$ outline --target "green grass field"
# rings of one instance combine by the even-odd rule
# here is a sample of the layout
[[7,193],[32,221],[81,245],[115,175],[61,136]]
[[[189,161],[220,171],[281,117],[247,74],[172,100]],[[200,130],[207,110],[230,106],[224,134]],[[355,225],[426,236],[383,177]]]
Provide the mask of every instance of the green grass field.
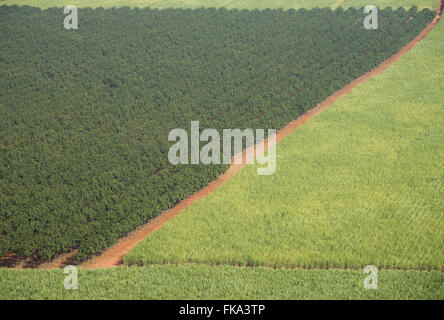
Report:
[[[173,7],[174,8],[187,8],[210,7],[233,9],[263,9],[270,8],[297,9],[304,8],[311,9],[317,7],[321,8],[326,7],[330,7],[334,9],[340,6],[344,8],[355,7],[363,7],[369,4],[367,0],[275,0],[271,1],[257,0],[6,0],[2,2],[9,5],[17,4],[18,5],[29,5],[43,8],[56,7],[62,7],[66,5],[74,5],[78,7],[102,7],[106,8],[113,7],[121,7],[125,6],[132,7],[144,7],[148,6],[161,9]],[[396,8],[401,7],[408,8],[415,5],[420,9],[426,8],[433,9],[437,8],[437,0],[374,0],[371,3],[380,7],[391,7]]]
[[80,270],[78,276],[78,290],[64,290],[64,270],[0,270],[0,299],[444,299],[444,276],[442,272],[396,271],[379,271],[378,276],[378,290],[369,290],[362,288],[365,275],[362,271],[342,270],[294,270],[222,266],[214,267],[198,265],[186,265],[184,266],[158,266],[126,268],[122,267],[103,270]]
[[444,216],[444,167],[444,112],[442,94],[444,87],[444,26],[441,22],[425,40],[382,75],[359,87],[351,94],[342,98],[330,108],[297,130],[277,146],[277,171],[272,177],[257,176],[256,166],[249,166],[211,195],[197,203],[166,224],[129,253],[124,259],[127,264],[176,263],[204,263],[324,268],[330,266],[350,268],[359,268],[371,264],[384,268],[442,270],[444,266]]

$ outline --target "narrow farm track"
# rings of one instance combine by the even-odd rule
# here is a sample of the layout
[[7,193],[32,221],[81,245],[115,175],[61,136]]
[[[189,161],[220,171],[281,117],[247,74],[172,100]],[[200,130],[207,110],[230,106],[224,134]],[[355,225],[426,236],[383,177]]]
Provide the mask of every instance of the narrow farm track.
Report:
[[[99,256],[93,258],[80,266],[87,269],[108,268],[121,265],[123,256],[127,253],[142,240],[159,228],[166,222],[173,218],[196,201],[201,199],[212,193],[247,164],[236,165],[232,164],[228,170],[217,179],[204,188],[179,203],[174,207],[165,211],[159,216],[132,232],[126,237],[122,239],[112,247]],[[312,109],[287,125],[276,134],[276,143],[278,143],[300,126],[329,107],[338,99],[344,95],[348,94],[356,87],[360,84],[366,82],[385,71],[394,63],[419,43],[434,27],[439,21],[441,16],[441,12],[444,2],[441,0],[441,4],[437,11],[435,19],[413,40],[404,47],[397,53],[374,69],[360,77],[332,95]],[[62,266],[64,261],[59,261],[51,266],[45,266],[56,268]],[[265,145],[265,149],[269,148],[268,141]],[[248,150],[244,150],[244,156]]]
[[[131,264],[130,267],[136,267],[143,268],[141,267],[170,266],[185,266],[189,265],[208,266],[213,268],[226,266],[224,267],[252,268],[263,268],[273,270],[283,270],[281,269],[290,270],[345,270],[362,271],[364,267],[338,266],[333,265],[321,266],[316,266],[316,267],[305,265],[299,265],[287,266],[267,264],[250,264],[246,263],[242,264],[228,263],[223,263],[189,262],[181,262],[179,263],[165,263],[139,264]],[[391,271],[402,271],[435,272],[439,272],[444,273],[444,268],[440,270],[436,270],[428,268],[418,268],[396,267],[386,267],[378,265],[374,265],[378,270]],[[93,268],[82,266],[85,269],[100,269],[98,268]],[[112,267],[117,267],[117,265]]]

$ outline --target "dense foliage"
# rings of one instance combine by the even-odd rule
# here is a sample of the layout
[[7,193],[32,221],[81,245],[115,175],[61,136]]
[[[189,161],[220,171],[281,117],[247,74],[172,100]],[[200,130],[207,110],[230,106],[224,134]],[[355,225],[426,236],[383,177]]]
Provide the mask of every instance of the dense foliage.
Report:
[[191,119],[200,121],[202,128],[280,128],[343,86],[392,55],[423,29],[435,16],[430,10],[380,10],[380,28],[376,31],[365,30],[362,24],[362,9],[341,9],[239,11],[208,9],[187,10],[115,9],[79,9],[79,30],[63,29],[63,8],[43,10],[28,7],[0,6],[0,12],[0,204],[0,255],[9,252],[46,260],[58,253],[79,247],[78,259],[99,252],[130,231],[207,184],[225,170],[227,166],[197,165],[172,166],[168,164],[168,132],[174,128],[189,128]]

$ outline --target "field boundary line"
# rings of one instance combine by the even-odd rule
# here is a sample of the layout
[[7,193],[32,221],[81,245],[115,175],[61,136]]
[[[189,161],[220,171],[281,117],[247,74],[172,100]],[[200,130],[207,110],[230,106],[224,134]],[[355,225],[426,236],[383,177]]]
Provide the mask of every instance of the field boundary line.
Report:
[[[130,267],[138,267],[163,266],[180,266],[193,265],[197,266],[220,267],[226,266],[227,267],[252,268],[261,268],[277,270],[283,269],[286,270],[331,270],[354,271],[358,271],[364,269],[365,266],[359,267],[345,267],[338,265],[329,265],[325,267],[297,265],[293,266],[280,265],[274,266],[273,265],[259,264],[255,265],[247,264],[214,263],[194,262],[182,262],[178,263],[168,262],[166,263],[136,264],[123,265],[121,266]],[[382,267],[375,265],[378,271],[407,271],[430,272],[444,273],[444,269],[418,268],[387,267]]]
[[[213,192],[227,181],[243,168],[247,164],[232,164],[226,172],[222,174],[215,180],[205,187],[187,198],[181,201],[173,207],[164,211],[159,215],[128,234],[100,255],[91,258],[79,266],[86,269],[109,268],[121,265],[123,256],[144,239],[158,229],[166,222],[170,220],[197,201],[204,198]],[[289,123],[283,128],[276,133],[276,144],[280,142],[297,128],[332,105],[337,100],[341,97],[348,94],[359,85],[368,81],[378,75],[382,73],[425,38],[428,33],[432,30],[439,21],[441,16],[441,10],[444,4],[444,0],[440,0],[440,4],[435,18],[423,31],[399,51],[370,71],[361,76],[333,94],[313,108]],[[67,263],[62,259],[52,262],[45,264],[45,268],[60,268]],[[262,148],[265,152],[270,146],[266,138]],[[250,148],[254,148],[258,146],[254,145],[243,151],[244,158]]]

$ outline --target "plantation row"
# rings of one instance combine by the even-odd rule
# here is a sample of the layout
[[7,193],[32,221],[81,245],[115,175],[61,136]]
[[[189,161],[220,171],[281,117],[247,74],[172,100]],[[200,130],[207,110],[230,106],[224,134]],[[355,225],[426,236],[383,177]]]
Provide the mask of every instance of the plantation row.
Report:
[[191,120],[200,121],[200,129],[211,128],[280,128],[362,74],[379,64],[407,43],[433,19],[434,13],[429,10],[381,10],[379,30],[366,30],[362,25],[363,9],[335,9],[294,10],[234,11],[210,9],[185,10],[117,9],[79,9],[79,30],[63,29],[63,10],[54,8],[43,11],[32,7],[0,6],[0,27],[4,34],[0,41],[0,256],[6,252],[48,260],[56,254],[78,248],[77,258],[82,259],[99,252],[135,228],[209,183],[228,167],[217,165],[169,165],[167,154],[172,143],[168,141],[168,133],[175,128],[189,129]]

